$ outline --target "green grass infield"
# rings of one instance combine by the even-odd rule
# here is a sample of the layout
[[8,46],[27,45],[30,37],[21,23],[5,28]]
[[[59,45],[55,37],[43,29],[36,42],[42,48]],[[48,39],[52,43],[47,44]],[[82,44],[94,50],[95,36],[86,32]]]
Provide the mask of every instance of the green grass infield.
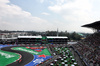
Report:
[[15,53],[4,51],[0,50],[0,66],[5,66],[9,64],[14,62],[20,58],[20,55]]

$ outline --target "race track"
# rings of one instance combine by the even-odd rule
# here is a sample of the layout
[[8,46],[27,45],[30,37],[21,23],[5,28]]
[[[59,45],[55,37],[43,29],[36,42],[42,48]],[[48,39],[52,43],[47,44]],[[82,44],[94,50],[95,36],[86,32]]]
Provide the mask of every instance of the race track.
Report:
[[35,57],[31,54],[27,52],[15,50],[10,49],[13,47],[19,47],[17,46],[13,46],[9,47],[5,47],[0,50],[2,50],[11,52],[18,53],[23,57],[21,59],[23,60],[19,63],[18,61],[12,63],[6,66],[23,66],[27,64],[33,60],[34,58]]

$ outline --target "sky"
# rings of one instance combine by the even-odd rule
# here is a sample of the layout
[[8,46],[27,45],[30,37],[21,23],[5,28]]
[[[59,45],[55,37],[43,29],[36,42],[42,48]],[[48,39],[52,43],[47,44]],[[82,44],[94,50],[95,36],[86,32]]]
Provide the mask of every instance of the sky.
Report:
[[60,31],[64,31],[71,32],[75,31],[76,32],[80,32],[91,33],[93,32],[92,29],[87,28],[83,27],[80,27],[83,25],[95,22],[95,21],[99,21],[100,19],[100,0],[0,0],[0,30],[23,30],[40,31],[56,31],[58,27],[59,32]]

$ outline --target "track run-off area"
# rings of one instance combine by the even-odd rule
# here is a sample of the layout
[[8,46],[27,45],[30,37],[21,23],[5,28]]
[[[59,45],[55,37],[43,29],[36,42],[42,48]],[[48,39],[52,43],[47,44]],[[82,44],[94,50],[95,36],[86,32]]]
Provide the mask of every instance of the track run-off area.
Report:
[[40,49],[42,48],[30,47],[32,48],[27,47],[23,46],[25,47],[20,46],[8,45],[0,45],[0,66],[35,66],[47,60],[48,59],[52,58],[51,54],[50,53],[47,48],[44,48]]

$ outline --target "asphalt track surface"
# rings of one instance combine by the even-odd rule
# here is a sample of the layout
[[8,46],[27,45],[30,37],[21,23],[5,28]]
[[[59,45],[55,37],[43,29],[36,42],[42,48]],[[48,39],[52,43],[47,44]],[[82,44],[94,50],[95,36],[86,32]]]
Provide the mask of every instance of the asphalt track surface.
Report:
[[13,47],[19,47],[17,46],[12,46],[10,47],[5,47],[0,50],[2,50],[11,52],[18,53],[23,57],[21,58],[22,60],[19,64],[18,60],[17,62],[14,62],[6,66],[23,66],[27,64],[33,60],[34,59],[33,55],[27,52],[15,50],[10,49]]

